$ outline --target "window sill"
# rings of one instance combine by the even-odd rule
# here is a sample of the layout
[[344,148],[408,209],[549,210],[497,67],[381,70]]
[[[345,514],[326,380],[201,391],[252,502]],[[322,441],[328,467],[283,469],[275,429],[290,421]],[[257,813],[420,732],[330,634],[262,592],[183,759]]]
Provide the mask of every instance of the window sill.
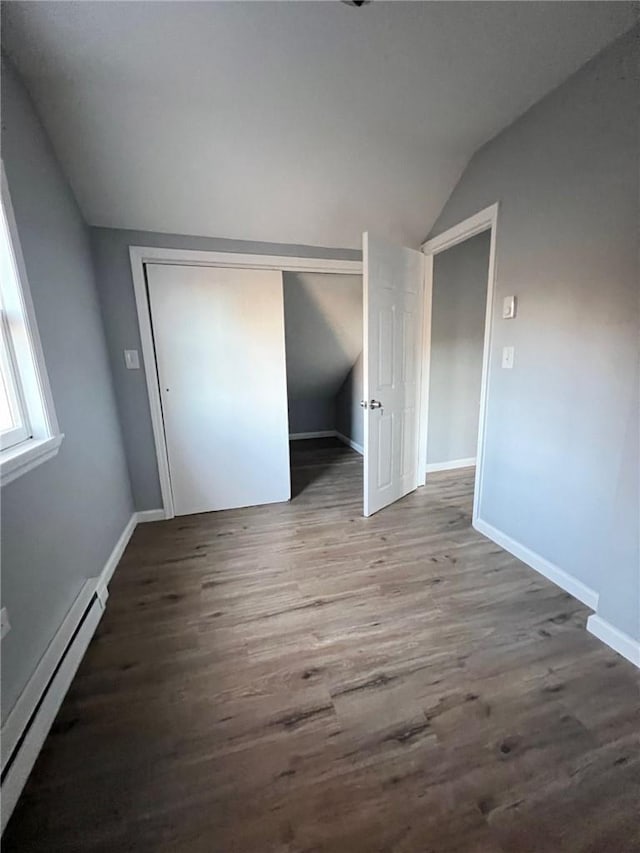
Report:
[[41,464],[52,458],[57,454],[63,439],[64,435],[60,434],[46,439],[31,439],[14,447],[0,452],[0,486],[4,486]]

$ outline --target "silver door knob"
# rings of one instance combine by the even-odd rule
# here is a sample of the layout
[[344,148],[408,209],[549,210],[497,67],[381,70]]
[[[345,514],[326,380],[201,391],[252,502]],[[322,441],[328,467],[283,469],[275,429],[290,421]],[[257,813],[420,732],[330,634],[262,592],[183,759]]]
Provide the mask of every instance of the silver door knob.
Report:
[[366,409],[368,407],[368,403],[366,400],[362,400],[361,399],[360,404],[361,407]]
[[371,409],[375,409],[382,408],[382,404],[381,402],[374,399],[372,399],[369,403],[369,408]]

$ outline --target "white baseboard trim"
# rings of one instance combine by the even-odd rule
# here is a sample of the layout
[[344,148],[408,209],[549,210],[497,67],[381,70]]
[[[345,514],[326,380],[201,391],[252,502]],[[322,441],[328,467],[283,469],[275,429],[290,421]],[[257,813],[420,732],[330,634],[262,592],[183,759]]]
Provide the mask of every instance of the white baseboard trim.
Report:
[[640,640],[636,640],[625,633],[616,628],[597,614],[593,614],[588,618],[587,625],[587,630],[592,634],[632,663],[636,666],[640,668]]
[[471,457],[469,458],[457,459],[444,462],[430,463],[426,464],[426,472],[431,473],[440,471],[451,470],[461,468],[476,466],[476,457]]
[[336,430],[320,430],[316,431],[293,433],[289,434],[289,440],[291,441],[318,438],[336,437]]
[[166,515],[164,509],[155,509],[151,510],[139,511],[135,513],[136,523],[144,523],[160,521],[166,519]]
[[565,571],[479,518],[473,520],[473,527],[479,532],[497,544],[564,590],[579,600],[592,610],[597,610],[599,594]]
[[72,605],[8,716],[1,730],[1,760],[3,770],[20,739],[27,723],[38,704],[59,662],[87,608],[96,589],[96,578],[85,581]]
[[3,831],[85,652],[104,610],[108,594],[108,584],[138,523],[165,519],[164,509],[132,513],[99,575],[85,581],[76,598],[7,718],[0,732],[2,766],[4,777],[1,789],[2,797],[1,832]]
[[348,437],[338,431],[335,431],[335,436],[343,443],[361,455],[364,455],[364,450],[363,446],[357,443]]
[[288,436],[290,441],[318,438],[336,438],[360,454],[364,456],[364,447],[343,434],[336,430],[323,430],[317,431],[297,433],[293,433]]
[[118,564],[135,529],[137,522],[137,513],[134,512],[131,516],[118,540],[117,541],[98,578],[98,582],[96,588],[101,599],[104,603],[108,595],[107,588],[110,580]]
[[[93,602],[88,610],[83,611],[80,626],[76,626],[76,631],[71,642],[66,644],[61,653],[63,657],[56,665],[44,688],[45,692],[39,696],[34,708],[24,722],[29,725],[26,731],[22,730],[15,754],[10,753],[11,760],[2,783],[2,807],[0,833],[4,830],[41,749],[81,661],[91,640],[104,611],[100,600],[96,597],[94,588],[90,598]],[[3,729],[3,750],[4,748],[4,732],[6,725]]]

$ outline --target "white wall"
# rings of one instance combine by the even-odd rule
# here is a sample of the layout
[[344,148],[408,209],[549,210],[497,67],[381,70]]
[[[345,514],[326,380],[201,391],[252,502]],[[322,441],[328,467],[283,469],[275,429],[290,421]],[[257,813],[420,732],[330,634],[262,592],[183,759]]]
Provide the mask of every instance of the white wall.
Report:
[[434,256],[428,429],[427,464],[436,464],[475,457],[477,445],[490,239],[490,232],[485,232]]
[[[496,296],[490,357],[484,485],[480,500],[480,515],[484,520],[595,591],[600,596],[598,613],[623,633],[640,639],[640,602],[638,474],[639,409],[638,388],[639,271],[638,267],[639,175],[637,47],[640,31],[637,27],[587,65],[476,154],[433,228],[433,237],[495,201],[500,201],[496,250]],[[519,313],[515,321],[500,321],[502,297],[516,293]],[[515,346],[515,366],[511,371],[500,368],[500,352],[504,345]]]

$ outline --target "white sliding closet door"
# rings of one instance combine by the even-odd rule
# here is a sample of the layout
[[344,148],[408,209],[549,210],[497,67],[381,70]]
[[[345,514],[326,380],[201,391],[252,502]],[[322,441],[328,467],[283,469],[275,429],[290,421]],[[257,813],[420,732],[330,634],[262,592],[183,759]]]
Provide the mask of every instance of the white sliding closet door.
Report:
[[392,245],[366,234],[363,241],[364,283],[364,346],[363,351],[365,410],[364,515],[369,516],[417,488],[419,406],[424,279],[424,255],[420,252]]
[[276,271],[228,269],[211,267],[147,264],[146,269],[168,459],[175,514],[179,515],[283,501],[290,499],[289,453],[282,275]]

